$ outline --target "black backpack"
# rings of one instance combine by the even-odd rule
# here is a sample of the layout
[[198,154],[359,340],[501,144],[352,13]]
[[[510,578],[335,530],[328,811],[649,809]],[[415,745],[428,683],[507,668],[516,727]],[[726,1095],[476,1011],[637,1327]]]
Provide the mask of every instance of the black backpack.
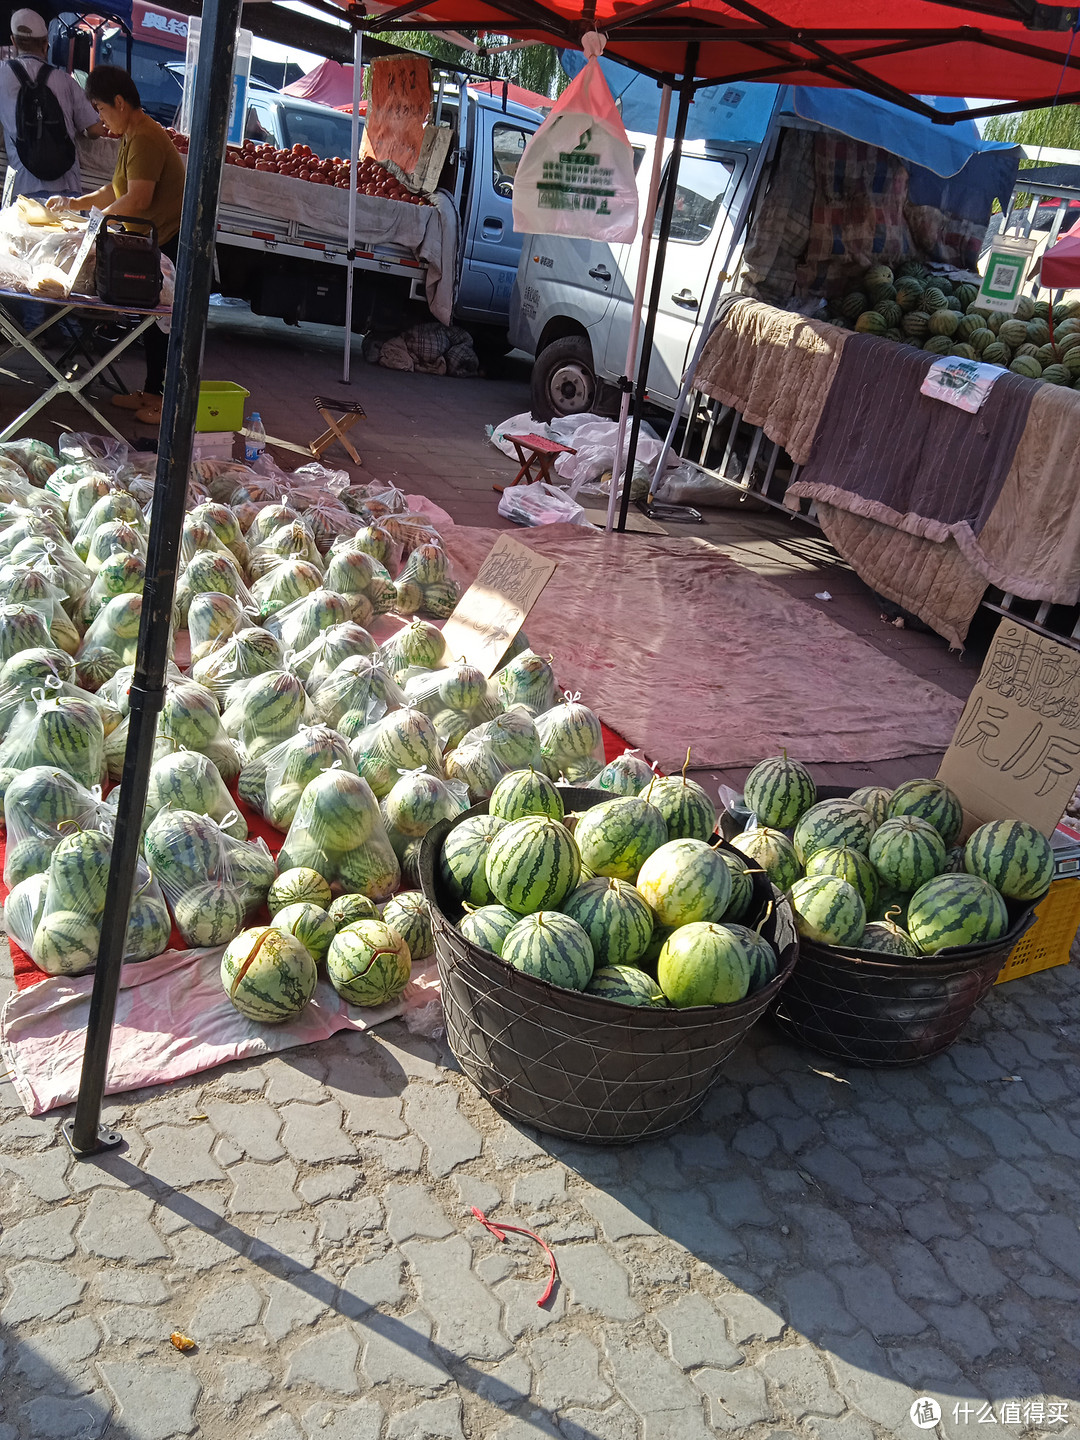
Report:
[[73,168],[76,162],[76,148],[58,98],[47,82],[53,68],[42,62],[35,78],[31,80],[25,69],[18,61],[12,60],[10,64],[20,84],[16,105],[16,133],[14,145],[21,163],[31,175],[44,182],[57,180]]

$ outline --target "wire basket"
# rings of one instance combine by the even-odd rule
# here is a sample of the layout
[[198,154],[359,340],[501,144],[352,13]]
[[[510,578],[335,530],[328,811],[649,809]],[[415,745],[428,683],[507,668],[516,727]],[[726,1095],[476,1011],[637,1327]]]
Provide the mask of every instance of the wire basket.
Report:
[[[493,954],[466,940],[454,927],[463,910],[442,887],[437,860],[446,836],[464,817],[439,823],[426,837],[420,854],[420,885],[431,906],[444,1013],[450,1046],[470,1081],[500,1111],[547,1133],[586,1143],[621,1144],[671,1131],[700,1107],[723,1066],[761,1014],[773,1003],[794,968],[799,945],[789,905],[760,873],[753,876],[756,915],[774,905],[761,931],[778,953],[778,976],[738,1003],[682,1009],[637,1008],[556,986],[518,971]],[[568,813],[613,798],[611,793],[579,788],[560,789]],[[486,801],[468,812],[468,816],[487,813]]]

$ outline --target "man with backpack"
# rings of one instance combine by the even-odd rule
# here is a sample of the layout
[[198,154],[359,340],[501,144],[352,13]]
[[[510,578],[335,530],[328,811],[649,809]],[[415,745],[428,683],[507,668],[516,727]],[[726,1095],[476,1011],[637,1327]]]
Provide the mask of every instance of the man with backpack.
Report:
[[23,195],[45,201],[53,194],[80,194],[82,185],[75,143],[76,134],[102,135],[106,132],[80,86],[67,72],[47,65],[48,25],[33,9],[18,9],[12,14],[12,42],[17,55],[0,66],[0,117],[10,172],[4,194],[6,204]]

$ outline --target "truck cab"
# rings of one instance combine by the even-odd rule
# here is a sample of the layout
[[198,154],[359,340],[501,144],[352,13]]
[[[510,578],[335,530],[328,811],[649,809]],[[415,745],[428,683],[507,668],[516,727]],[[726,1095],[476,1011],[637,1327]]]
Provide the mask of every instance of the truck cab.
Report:
[[[616,385],[625,370],[632,309],[641,255],[641,240],[615,245],[543,235],[525,237],[510,304],[510,342],[535,357],[532,382],[532,413],[539,419],[593,410],[604,385]],[[738,213],[753,171],[756,145],[695,141],[683,146],[648,383],[649,398],[673,407],[712,294],[720,279],[733,238],[732,217]],[[657,136],[631,133],[641,209],[644,213]],[[668,182],[671,142],[664,142],[665,159],[657,211],[657,230]],[[650,257],[647,286],[651,284],[653,261]]]

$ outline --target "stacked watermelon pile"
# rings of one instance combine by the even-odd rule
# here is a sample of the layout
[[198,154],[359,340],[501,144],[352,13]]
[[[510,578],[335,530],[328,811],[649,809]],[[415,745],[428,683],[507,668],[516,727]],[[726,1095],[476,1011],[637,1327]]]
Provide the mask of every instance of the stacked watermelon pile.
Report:
[[893,267],[875,263],[829,307],[829,317],[835,325],[917,347],[935,355],[955,355],[998,366],[1046,383],[1077,388],[1080,383],[1080,301],[1053,303],[1022,296],[1012,317],[979,307],[977,285],[964,281],[954,283],[944,276],[929,273],[920,263],[908,260]]
[[705,790],[683,776],[660,780],[630,754],[613,762],[604,772],[613,796],[574,814],[565,814],[563,794],[542,769],[534,766],[506,773],[492,791],[487,813],[462,819],[448,831],[439,856],[439,876],[447,896],[465,910],[457,928],[466,939],[503,959],[511,968],[553,984],[634,1007],[682,1007],[731,1004],[769,983],[777,973],[777,953],[760,932],[767,916],[756,912],[750,867],[733,851],[711,842],[717,813]]
[[913,779],[894,789],[866,786],[845,799],[820,799],[807,768],[783,755],[759,763],[746,778],[744,800],[757,823],[733,839],[733,845],[767,872],[775,885],[789,894],[800,934],[814,942],[909,959],[934,956],[944,950],[993,942],[1005,934],[1010,924],[1009,904],[1027,905],[1043,897],[1053,879],[1054,859],[1050,842],[1033,827],[1020,821],[995,821],[977,827],[963,846],[957,844],[963,825],[963,811],[957,796],[939,780]]

